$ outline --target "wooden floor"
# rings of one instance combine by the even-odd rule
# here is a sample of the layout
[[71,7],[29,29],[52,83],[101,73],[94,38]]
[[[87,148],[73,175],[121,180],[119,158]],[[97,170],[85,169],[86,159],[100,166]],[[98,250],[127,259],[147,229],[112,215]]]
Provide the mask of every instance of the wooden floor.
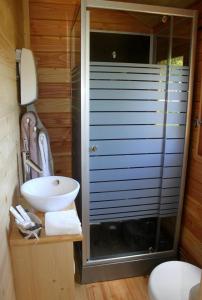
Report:
[[130,278],[112,281],[101,282],[89,284],[84,285],[76,284],[76,300],[149,300],[147,293],[148,277],[134,277]]

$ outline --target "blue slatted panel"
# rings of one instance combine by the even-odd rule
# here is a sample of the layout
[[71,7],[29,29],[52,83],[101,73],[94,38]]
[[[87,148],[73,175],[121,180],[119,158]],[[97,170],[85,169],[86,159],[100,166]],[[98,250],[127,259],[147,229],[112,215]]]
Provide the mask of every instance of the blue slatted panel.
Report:
[[[186,125],[186,117],[189,71],[188,67],[169,67],[168,94],[166,90],[167,71],[166,66],[141,64],[109,63],[93,62],[90,68],[90,147],[96,146],[96,152],[90,152],[90,223],[120,220],[136,219],[161,215],[166,216],[175,215],[178,208],[180,181],[183,158],[184,140]],[[164,110],[167,105],[167,111]]]

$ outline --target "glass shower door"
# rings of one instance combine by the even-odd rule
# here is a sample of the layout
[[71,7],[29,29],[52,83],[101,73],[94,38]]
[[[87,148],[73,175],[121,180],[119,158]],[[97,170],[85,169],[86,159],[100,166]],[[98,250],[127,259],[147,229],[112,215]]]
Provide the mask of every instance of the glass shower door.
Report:
[[[156,26],[152,35],[150,63],[140,63],[91,61],[90,66],[90,151],[89,155],[90,167],[90,208],[89,212],[90,232],[90,259],[94,260],[101,259],[171,250],[173,246],[176,226],[176,218],[178,210],[186,124],[186,114],[189,73],[189,67],[182,65],[172,65],[171,57],[174,52],[173,35],[173,19],[168,19],[166,26],[163,22],[163,28]],[[160,25],[162,16],[158,16]]]

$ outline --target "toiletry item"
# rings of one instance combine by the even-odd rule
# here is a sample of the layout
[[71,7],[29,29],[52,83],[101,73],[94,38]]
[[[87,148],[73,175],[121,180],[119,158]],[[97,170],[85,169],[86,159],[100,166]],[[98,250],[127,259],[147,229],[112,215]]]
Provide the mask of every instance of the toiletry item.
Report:
[[24,226],[26,222],[25,222],[22,224],[17,220],[16,224],[20,232],[25,239],[32,239],[34,238],[39,239],[40,233],[42,228],[42,224],[41,221],[35,214],[28,212],[28,216],[30,217],[31,221],[29,224],[29,226],[31,222],[32,224],[33,222],[34,226],[24,227]]
[[17,210],[21,215],[25,221],[31,222],[31,220],[27,213],[21,205],[17,205],[16,208]]
[[10,211],[15,218],[21,223],[24,223],[25,220],[23,218],[17,211],[14,207],[11,206],[10,209]]
[[17,205],[19,206],[16,206],[16,208],[18,211],[22,216],[24,220],[28,222],[32,222],[29,216],[22,206],[21,205]]
[[47,212],[45,215],[45,229],[46,235],[56,235],[75,234],[81,234],[82,230],[81,229],[81,224],[77,214],[75,210],[73,209],[67,211]]
[[24,229],[30,229],[34,227],[35,227],[36,224],[32,222],[30,222],[24,221],[23,223],[18,221],[19,220],[15,219],[16,224],[20,226]]

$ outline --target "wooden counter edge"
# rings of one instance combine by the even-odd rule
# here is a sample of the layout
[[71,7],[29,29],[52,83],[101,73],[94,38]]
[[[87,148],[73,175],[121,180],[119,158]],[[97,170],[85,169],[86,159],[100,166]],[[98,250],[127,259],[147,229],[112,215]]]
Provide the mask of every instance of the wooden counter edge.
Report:
[[[37,212],[37,216],[42,220],[43,227],[41,231],[41,236],[40,234],[39,240],[35,239],[30,239],[28,240],[23,238],[21,234],[19,233],[18,229],[15,224],[16,223],[13,223],[9,236],[9,242],[10,246],[25,246],[29,245],[46,244],[50,243],[69,242],[73,242],[82,241],[83,239],[83,234],[69,234],[63,235],[47,236],[45,235],[44,222],[44,213]],[[67,209],[75,209],[76,211],[76,208],[74,204],[73,204]]]

